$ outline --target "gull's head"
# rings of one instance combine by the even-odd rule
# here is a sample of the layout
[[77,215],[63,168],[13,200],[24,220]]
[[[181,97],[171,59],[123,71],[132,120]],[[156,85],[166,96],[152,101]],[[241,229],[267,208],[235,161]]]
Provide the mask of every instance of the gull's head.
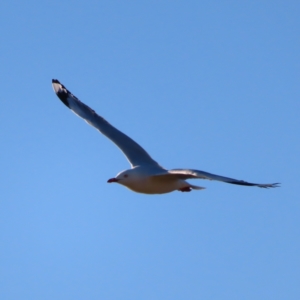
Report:
[[138,177],[134,169],[128,169],[130,170],[126,170],[119,173],[116,177],[112,178],[107,181],[108,183],[112,183],[115,182],[126,186],[130,185],[130,184],[138,179]]
[[146,192],[149,190],[149,186],[152,187],[151,178],[150,180],[152,173],[152,169],[147,166],[146,167],[142,166],[139,166],[120,172],[116,177],[112,178],[107,181],[109,183],[115,182],[120,184],[136,192],[145,193],[152,193],[152,191],[150,192]]

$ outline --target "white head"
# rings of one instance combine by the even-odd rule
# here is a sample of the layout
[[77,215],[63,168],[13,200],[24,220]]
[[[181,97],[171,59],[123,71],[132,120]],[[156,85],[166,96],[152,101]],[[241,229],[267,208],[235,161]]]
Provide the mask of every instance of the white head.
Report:
[[108,183],[116,182],[123,185],[132,190],[136,192],[149,194],[162,193],[161,188],[159,182],[154,182],[152,177],[157,174],[158,170],[157,168],[153,168],[146,165],[147,166],[138,166],[121,172],[114,178],[108,179]]
[[135,169],[129,169],[116,174],[118,175],[114,178],[109,179],[107,182],[109,183],[116,182],[125,186],[129,187],[129,188],[137,182],[139,181],[140,177],[141,177]]

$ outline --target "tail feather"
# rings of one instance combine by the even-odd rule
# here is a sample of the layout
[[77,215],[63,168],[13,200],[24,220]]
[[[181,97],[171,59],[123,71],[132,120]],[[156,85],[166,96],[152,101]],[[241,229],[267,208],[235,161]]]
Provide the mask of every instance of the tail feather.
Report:
[[190,183],[190,187],[195,190],[202,190],[206,188],[204,187],[197,186],[195,185],[191,185]]

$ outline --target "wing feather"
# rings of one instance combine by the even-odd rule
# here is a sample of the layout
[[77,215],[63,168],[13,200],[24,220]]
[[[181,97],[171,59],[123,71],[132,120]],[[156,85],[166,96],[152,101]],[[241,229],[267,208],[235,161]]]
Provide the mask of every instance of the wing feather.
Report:
[[56,94],[63,103],[77,115],[85,120],[86,122],[94,127],[118,146],[124,154],[130,163],[132,167],[145,164],[159,166],[157,162],[153,160],[147,152],[139,145],[133,140],[129,137],[117,129],[100,116],[93,110],[82,102],[62,85],[58,80],[54,79],[52,81],[53,88]]
[[174,170],[169,170],[168,173],[177,177],[181,179],[204,179],[220,181],[232,184],[247,186],[256,186],[262,188],[271,188],[278,187],[279,183],[266,184],[262,184],[252,183],[242,180],[238,180],[231,178],[213,174],[206,172],[198,170],[188,169],[172,169]]

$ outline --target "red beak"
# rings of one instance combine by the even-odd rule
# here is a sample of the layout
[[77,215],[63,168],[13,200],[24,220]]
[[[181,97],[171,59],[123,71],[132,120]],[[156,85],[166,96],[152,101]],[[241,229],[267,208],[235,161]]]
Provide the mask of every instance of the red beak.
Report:
[[114,182],[118,182],[118,179],[114,178],[109,179],[107,182],[110,183]]

